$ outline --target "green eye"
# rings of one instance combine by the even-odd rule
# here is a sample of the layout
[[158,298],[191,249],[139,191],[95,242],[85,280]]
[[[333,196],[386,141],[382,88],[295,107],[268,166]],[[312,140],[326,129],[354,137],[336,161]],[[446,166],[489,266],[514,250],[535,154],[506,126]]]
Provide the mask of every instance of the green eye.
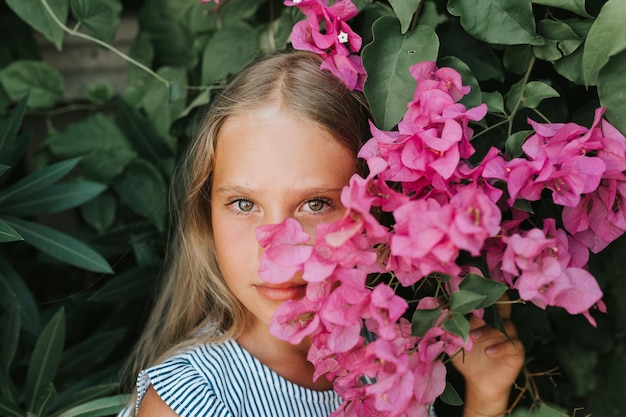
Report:
[[252,210],[254,206],[254,203],[249,200],[243,200],[243,199],[237,201],[237,206],[239,210],[244,212],[248,212]]
[[325,207],[327,203],[324,201],[319,199],[315,199],[307,202],[307,205],[310,210],[315,212],[320,211]]

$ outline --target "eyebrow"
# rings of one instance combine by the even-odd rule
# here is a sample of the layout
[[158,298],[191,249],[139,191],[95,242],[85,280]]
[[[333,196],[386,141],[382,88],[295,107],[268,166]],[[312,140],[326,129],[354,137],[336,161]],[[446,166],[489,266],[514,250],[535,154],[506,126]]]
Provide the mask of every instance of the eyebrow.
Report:
[[[220,194],[248,194],[256,190],[246,187],[238,186],[223,186],[214,190],[215,193]],[[313,195],[317,194],[340,193],[343,189],[343,187],[327,188],[329,187],[313,187],[311,188],[304,188],[301,190],[294,190],[294,192],[300,192]]]

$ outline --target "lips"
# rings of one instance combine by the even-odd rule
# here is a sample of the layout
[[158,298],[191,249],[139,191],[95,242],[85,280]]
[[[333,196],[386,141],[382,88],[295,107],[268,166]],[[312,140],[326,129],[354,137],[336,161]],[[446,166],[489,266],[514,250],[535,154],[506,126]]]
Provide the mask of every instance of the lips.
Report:
[[292,283],[278,284],[268,284],[264,283],[264,284],[255,285],[257,292],[264,298],[271,301],[282,302],[292,299],[296,300],[302,298],[306,295],[306,284],[296,284]]

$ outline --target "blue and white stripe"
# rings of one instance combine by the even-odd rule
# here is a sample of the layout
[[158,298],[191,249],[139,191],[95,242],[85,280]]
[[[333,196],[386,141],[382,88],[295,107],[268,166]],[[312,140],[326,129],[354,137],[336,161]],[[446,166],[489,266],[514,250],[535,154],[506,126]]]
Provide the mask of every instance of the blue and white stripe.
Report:
[[340,397],[333,391],[316,391],[304,388],[286,380],[263,364],[238,345],[233,339],[222,343],[202,345],[173,357],[159,365],[141,372],[137,382],[138,392],[138,405],[150,384],[167,405],[181,417],[193,416],[228,417],[262,416],[271,417],[301,416],[305,417],[327,417],[342,404]]

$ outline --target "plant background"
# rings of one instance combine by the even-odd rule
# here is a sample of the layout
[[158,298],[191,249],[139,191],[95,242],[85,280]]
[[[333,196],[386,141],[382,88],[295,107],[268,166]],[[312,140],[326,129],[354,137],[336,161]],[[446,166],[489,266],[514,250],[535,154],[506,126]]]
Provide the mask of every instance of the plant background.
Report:
[[[128,399],[119,389],[120,367],[133,344],[150,307],[159,276],[168,228],[167,190],[173,167],[193,134],[203,107],[226,78],[259,54],[287,46],[292,25],[303,16],[275,0],[222,0],[220,6],[195,0],[7,0],[0,5],[0,323],[0,416],[98,416],[115,414]],[[515,155],[529,127],[525,118],[590,125],[595,107],[607,106],[606,117],[624,133],[626,129],[626,75],[626,2],[622,0],[389,0],[357,0],[360,13],[350,24],[364,39],[363,61],[369,75],[365,90],[379,128],[391,129],[402,116],[414,88],[407,68],[413,62],[438,59],[440,66],[454,66],[473,90],[464,100],[469,107],[488,102],[489,113],[472,144],[480,151],[496,145]],[[515,416],[527,415],[521,408],[548,402],[534,415],[622,417],[626,411],[626,239],[621,238],[590,261],[590,268],[604,290],[608,314],[594,314],[599,326],[593,329],[582,316],[571,316],[559,309],[542,310],[530,305],[514,305],[514,319],[525,343],[534,392],[527,392]],[[53,44],[65,63],[73,58],[63,55],[63,47],[71,38],[83,38],[110,51],[122,15],[138,21],[139,30],[127,55],[127,82],[121,90],[109,79],[96,80],[75,98],[68,98],[66,83],[58,69],[41,59],[41,45]]]

